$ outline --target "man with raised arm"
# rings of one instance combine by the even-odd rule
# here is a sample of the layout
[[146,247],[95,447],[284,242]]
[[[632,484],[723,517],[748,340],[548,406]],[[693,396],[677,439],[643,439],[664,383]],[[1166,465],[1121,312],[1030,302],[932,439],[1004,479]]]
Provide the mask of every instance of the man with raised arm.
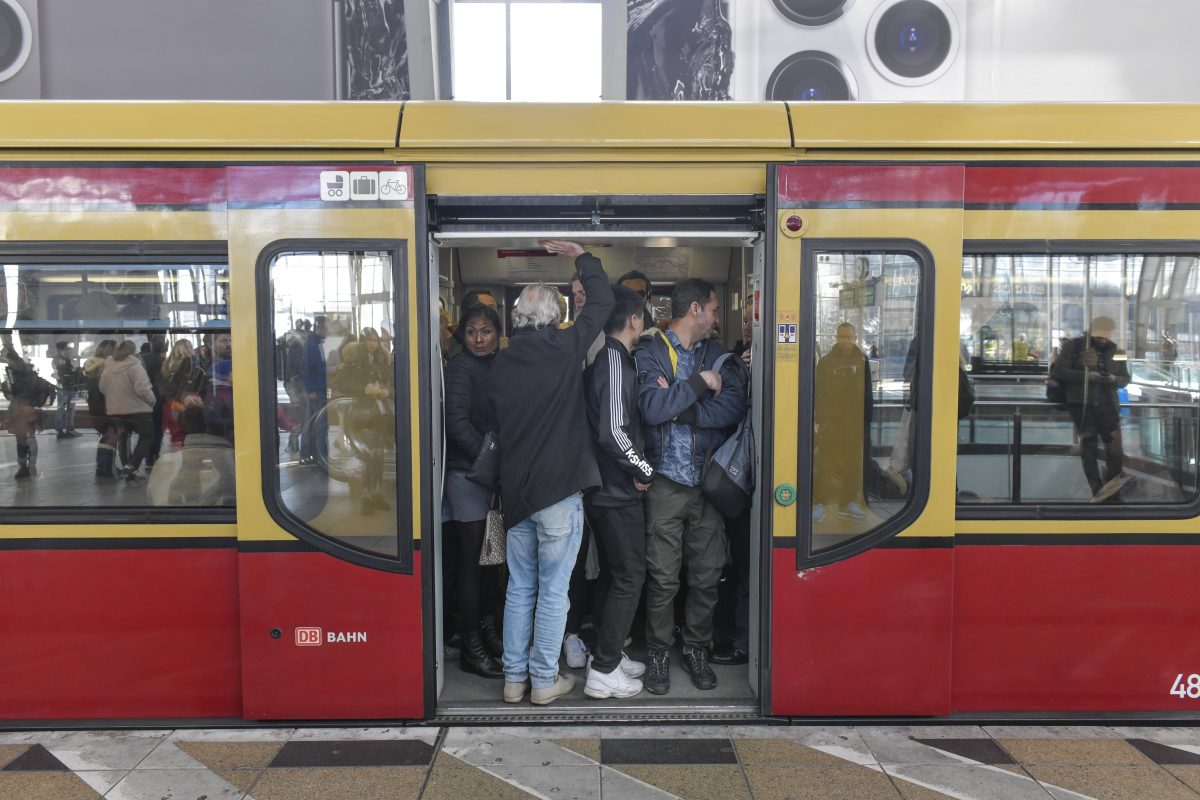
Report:
[[542,283],[526,286],[512,312],[513,331],[509,346],[496,355],[490,376],[501,462],[500,481],[503,514],[508,528],[507,559],[510,574],[504,624],[504,701],[518,703],[532,684],[531,701],[542,706],[571,692],[575,678],[559,674],[558,662],[566,625],[568,583],[578,552],[583,530],[583,492],[601,484],[585,409],[583,364],[589,346],[596,340],[613,307],[613,294],[600,261],[576,243],[552,240],[541,243],[549,252],[574,258],[587,298],[573,326],[560,328],[562,312],[558,288]]

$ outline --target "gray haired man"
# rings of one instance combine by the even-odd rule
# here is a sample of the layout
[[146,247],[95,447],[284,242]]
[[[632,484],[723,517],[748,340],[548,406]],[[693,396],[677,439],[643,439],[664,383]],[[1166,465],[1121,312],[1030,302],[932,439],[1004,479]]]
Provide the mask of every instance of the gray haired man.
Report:
[[584,518],[582,492],[601,483],[586,413],[582,365],[589,346],[596,340],[614,305],[613,295],[600,261],[575,243],[553,240],[542,242],[547,251],[574,258],[586,297],[573,327],[559,328],[562,315],[559,290],[544,283],[524,288],[513,310],[511,344],[496,356],[489,379],[501,454],[501,496],[508,533],[507,561],[510,574],[505,612],[504,637],[505,702],[520,702],[531,683],[534,704],[547,704],[572,691],[575,679],[558,673],[558,660],[566,625],[568,583],[580,546]]

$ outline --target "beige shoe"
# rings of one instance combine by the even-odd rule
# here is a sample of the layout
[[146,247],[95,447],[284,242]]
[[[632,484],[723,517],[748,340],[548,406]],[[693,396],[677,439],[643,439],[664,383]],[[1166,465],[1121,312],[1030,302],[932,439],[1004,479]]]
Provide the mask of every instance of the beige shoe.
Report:
[[884,476],[895,485],[901,494],[907,496],[908,492],[908,484],[904,476],[888,465],[882,472]]
[[545,688],[533,688],[531,694],[531,703],[538,705],[546,705],[561,697],[570,693],[576,684],[574,676],[560,674],[556,676],[555,683]]
[[504,684],[503,695],[504,701],[508,703],[520,703],[524,698],[526,692],[530,687],[530,681],[510,682],[506,680]]

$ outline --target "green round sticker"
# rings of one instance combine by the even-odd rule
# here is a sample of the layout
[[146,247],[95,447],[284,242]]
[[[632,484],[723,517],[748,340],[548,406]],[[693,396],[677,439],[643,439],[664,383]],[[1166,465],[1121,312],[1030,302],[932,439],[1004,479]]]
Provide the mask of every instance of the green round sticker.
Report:
[[788,483],[784,483],[777,486],[775,493],[776,502],[783,506],[789,506],[796,502],[797,496],[797,492],[795,487]]

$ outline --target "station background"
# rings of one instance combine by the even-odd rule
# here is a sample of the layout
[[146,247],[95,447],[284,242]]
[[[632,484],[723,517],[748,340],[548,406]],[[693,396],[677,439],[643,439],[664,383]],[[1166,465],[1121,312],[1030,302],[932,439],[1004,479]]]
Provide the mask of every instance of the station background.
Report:
[[[1200,4],[1190,0],[1161,0],[1136,4],[1112,0],[938,0],[954,13],[958,50],[950,69],[936,80],[915,87],[882,80],[867,53],[866,24],[879,5],[896,0],[849,0],[844,16],[817,28],[795,24],[779,8],[799,0],[595,0],[603,5],[602,100],[763,100],[765,80],[783,57],[802,50],[827,49],[857,76],[860,101],[1194,101],[1200,98],[1200,71],[1193,68],[1192,39],[1200,23]],[[361,100],[454,99],[449,52],[454,0],[104,0],[0,0],[0,99]],[[694,55],[697,47],[733,57],[712,81],[642,81],[648,63],[667,74],[682,69],[681,49]],[[23,56],[20,68],[5,70],[5,50]],[[22,30],[15,6],[29,22]]]

